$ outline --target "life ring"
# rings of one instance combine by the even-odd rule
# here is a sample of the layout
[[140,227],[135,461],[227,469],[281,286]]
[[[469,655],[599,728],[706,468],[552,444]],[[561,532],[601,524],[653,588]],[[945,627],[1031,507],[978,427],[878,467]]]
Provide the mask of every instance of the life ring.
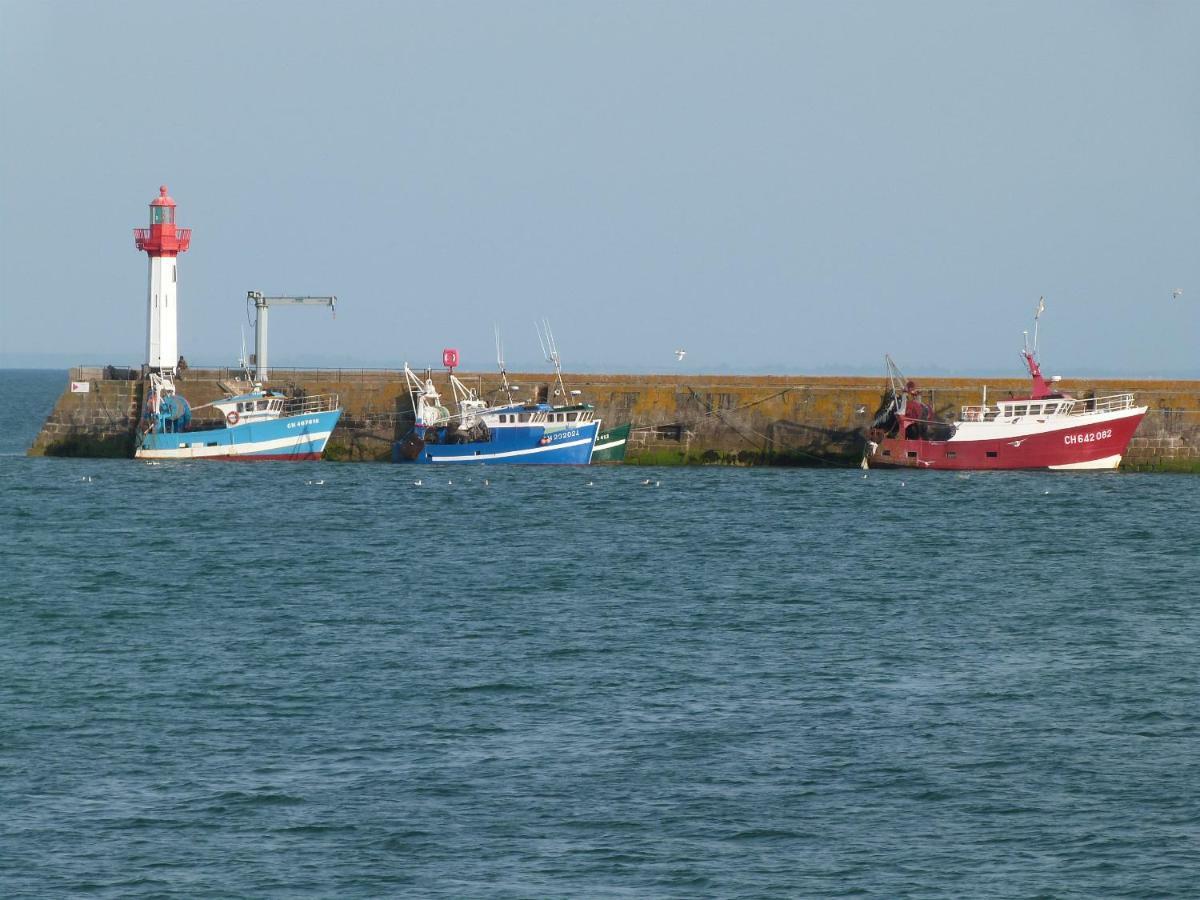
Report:
[[226,421],[229,426],[236,426],[241,419],[237,411],[231,411],[226,416]]

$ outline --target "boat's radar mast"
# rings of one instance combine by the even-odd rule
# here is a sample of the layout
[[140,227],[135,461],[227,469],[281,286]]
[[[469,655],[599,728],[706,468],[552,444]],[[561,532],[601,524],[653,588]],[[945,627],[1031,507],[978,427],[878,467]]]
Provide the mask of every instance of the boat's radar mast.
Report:
[[1035,312],[1033,345],[1031,349],[1028,341],[1028,332],[1023,332],[1025,339],[1022,354],[1028,368],[1032,383],[1031,395],[1033,399],[1041,399],[1051,396],[1052,391],[1042,374],[1038,360],[1038,329],[1040,316],[1045,310],[1044,297],[1040,297]]

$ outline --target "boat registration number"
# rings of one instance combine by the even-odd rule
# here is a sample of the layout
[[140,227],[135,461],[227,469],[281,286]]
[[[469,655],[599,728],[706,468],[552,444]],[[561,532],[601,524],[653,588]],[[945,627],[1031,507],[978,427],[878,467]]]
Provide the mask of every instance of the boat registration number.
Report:
[[1112,429],[1099,430],[1101,431],[1064,435],[1064,443],[1067,445],[1090,443],[1110,438],[1113,434]]
[[543,445],[564,440],[580,436],[580,431],[576,429],[568,431],[558,432],[544,435],[539,442]]
[[315,425],[319,423],[319,419],[312,418],[301,420],[296,422],[288,423],[287,428],[289,429],[311,425]]

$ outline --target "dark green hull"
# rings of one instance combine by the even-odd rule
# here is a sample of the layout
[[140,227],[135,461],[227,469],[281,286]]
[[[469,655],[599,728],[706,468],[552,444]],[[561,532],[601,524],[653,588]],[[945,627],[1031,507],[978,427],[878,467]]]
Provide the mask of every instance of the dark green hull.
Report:
[[598,435],[596,439],[591,462],[622,462],[625,457],[627,443],[631,429],[631,423],[626,424],[605,430]]

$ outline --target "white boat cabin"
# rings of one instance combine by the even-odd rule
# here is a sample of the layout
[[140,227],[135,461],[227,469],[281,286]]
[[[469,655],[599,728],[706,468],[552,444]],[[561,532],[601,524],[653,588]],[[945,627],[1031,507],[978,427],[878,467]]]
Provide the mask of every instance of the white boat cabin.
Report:
[[255,391],[250,393],[233,397],[214,403],[213,406],[221,412],[228,428],[249,422],[277,419],[283,415],[287,398],[284,394],[273,391]]
[[1124,410],[1133,407],[1134,401],[1132,393],[1081,400],[1064,395],[1039,399],[1025,398],[998,401],[994,406],[985,405],[963,406],[961,410],[961,422],[997,422],[1012,423],[1031,418],[1040,421],[1055,418]]
[[532,409],[512,408],[503,412],[489,414],[485,419],[490,427],[502,427],[514,425],[559,425],[563,426],[584,424],[594,420],[594,410],[590,408],[580,407],[560,410]]

